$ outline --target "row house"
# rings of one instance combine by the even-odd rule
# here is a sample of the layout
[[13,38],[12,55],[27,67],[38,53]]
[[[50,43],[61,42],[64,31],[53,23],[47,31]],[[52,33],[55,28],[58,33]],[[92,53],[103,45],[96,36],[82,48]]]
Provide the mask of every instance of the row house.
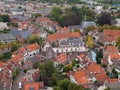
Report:
[[39,45],[36,43],[32,44],[26,46],[23,46],[20,48],[15,52],[14,53],[12,56],[13,58],[21,54],[24,56],[22,58],[24,61],[28,58],[30,58],[39,53]]

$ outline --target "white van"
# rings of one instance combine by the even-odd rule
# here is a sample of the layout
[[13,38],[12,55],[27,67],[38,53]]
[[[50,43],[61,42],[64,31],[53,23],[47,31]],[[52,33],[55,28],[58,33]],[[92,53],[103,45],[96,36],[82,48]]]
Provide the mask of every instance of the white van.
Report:
[[19,83],[19,89],[23,88],[22,87],[22,83],[20,81]]

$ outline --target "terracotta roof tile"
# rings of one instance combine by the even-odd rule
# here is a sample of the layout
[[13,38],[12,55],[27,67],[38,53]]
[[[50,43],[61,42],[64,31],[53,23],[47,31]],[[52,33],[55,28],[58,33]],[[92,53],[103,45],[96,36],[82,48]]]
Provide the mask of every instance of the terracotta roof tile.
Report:
[[106,80],[108,83],[118,82],[120,81],[116,78],[110,78]]
[[119,51],[117,47],[113,46],[107,46],[105,51],[109,53],[118,53]]
[[105,30],[103,31],[104,35],[104,40],[111,42],[118,40],[117,39],[120,35],[120,30]]
[[64,53],[59,54],[56,58],[56,61],[62,64],[66,62],[67,60],[67,55]]
[[32,89],[37,90],[44,89],[44,85],[43,82],[34,82],[36,83],[31,83],[25,84],[25,89],[23,90],[30,90],[30,88],[34,88]]
[[74,32],[70,33],[64,34],[59,34],[57,33],[48,35],[48,38],[47,36],[48,41],[53,42],[57,40],[64,39],[65,38],[76,37],[80,37],[82,35],[78,32]]

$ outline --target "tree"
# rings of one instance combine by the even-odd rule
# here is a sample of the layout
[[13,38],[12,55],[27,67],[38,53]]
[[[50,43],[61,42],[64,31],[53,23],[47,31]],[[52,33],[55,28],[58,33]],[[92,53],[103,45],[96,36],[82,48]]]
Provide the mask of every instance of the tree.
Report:
[[68,86],[70,82],[68,79],[64,79],[57,82],[59,83],[57,85],[63,89],[61,90],[68,90]]
[[88,46],[88,47],[93,48],[94,47],[94,43],[91,35],[87,35],[86,38],[86,40],[85,40]]
[[119,36],[116,42],[116,45],[119,49],[120,47],[120,38]]
[[15,79],[19,73],[19,72],[18,68],[16,68],[13,73],[13,79]]
[[103,52],[101,48],[99,51],[98,49],[96,56],[96,60],[98,64],[101,64],[101,60],[103,57]]
[[73,32],[79,32],[80,34],[80,30],[81,29],[77,28],[73,30],[75,31]]
[[41,79],[46,83],[44,84],[48,84],[48,80],[52,78],[50,77],[52,77],[55,72],[56,74],[56,68],[55,70],[54,64],[52,60],[46,60],[45,63],[40,64],[39,68],[40,70],[41,75]]
[[103,25],[108,24],[106,25],[111,25],[111,14],[107,12],[102,12],[102,13],[98,15],[97,20],[97,21],[99,25]]
[[108,87],[103,90],[111,90],[110,87]]
[[64,90],[62,88],[58,86],[55,86],[54,85],[53,90]]
[[72,70],[72,65],[70,64],[68,64],[64,66],[64,70],[62,71],[69,72],[67,71]]
[[38,67],[39,69],[40,63],[38,62],[36,62],[33,64],[33,68],[37,69]]
[[68,90],[84,90],[84,88],[79,85],[78,85],[74,83],[69,83],[68,88]]
[[87,32],[88,32],[95,29],[96,28],[92,25],[86,28]]
[[29,37],[28,42],[29,44],[36,43],[37,43],[41,46],[43,46],[43,42],[42,38],[36,35],[33,35]]

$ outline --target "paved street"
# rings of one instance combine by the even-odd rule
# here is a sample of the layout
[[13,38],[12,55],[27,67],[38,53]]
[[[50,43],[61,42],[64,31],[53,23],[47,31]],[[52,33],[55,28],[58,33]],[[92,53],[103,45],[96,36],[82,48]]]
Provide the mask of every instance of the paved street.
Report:
[[21,89],[19,89],[19,87],[18,83],[23,81],[22,80],[22,79],[25,74],[22,69],[19,71],[19,74],[13,82],[13,85],[12,90],[23,90],[23,88]]

